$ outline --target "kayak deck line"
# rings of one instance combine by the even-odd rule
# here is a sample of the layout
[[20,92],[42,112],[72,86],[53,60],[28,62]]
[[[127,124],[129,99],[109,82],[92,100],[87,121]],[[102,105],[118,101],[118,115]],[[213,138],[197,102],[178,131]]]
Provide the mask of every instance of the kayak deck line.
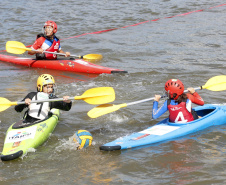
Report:
[[175,123],[169,122],[168,118],[164,119],[156,124],[142,131],[133,133],[129,135],[123,137],[119,137],[119,138],[113,141],[100,146],[100,150],[106,151],[110,151],[127,149],[137,147],[151,146],[151,145],[163,142],[171,141],[184,136],[198,132],[212,126],[221,125],[226,123],[226,105],[224,104],[216,105],[212,104],[207,104],[203,106],[198,106],[194,108],[194,109],[201,118],[198,119],[191,122],[185,123]]
[[85,73],[100,74],[105,73],[109,74],[118,73],[127,73],[127,71],[123,70],[106,67],[101,66],[84,60],[82,59],[76,59],[72,58],[68,59],[46,60],[38,60],[31,58],[24,58],[13,56],[0,54],[0,60],[5,62],[12,63],[19,65],[22,65],[27,67],[38,68],[42,68],[58,70],[72,72]]

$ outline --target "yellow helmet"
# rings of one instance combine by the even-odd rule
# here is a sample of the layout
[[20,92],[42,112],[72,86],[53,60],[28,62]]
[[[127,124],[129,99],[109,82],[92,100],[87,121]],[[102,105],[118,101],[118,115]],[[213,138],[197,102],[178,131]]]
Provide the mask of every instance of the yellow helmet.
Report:
[[55,82],[55,81],[52,75],[47,74],[43,74],[39,76],[37,80],[37,90],[38,92],[42,92],[43,91],[43,87],[44,85],[53,84],[54,86]]

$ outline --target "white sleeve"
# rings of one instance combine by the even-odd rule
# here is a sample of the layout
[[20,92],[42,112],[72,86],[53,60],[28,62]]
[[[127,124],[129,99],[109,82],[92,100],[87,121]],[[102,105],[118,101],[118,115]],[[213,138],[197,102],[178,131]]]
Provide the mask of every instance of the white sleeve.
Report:
[[191,114],[192,105],[191,107],[192,103],[192,102],[188,99],[186,103],[186,108]]

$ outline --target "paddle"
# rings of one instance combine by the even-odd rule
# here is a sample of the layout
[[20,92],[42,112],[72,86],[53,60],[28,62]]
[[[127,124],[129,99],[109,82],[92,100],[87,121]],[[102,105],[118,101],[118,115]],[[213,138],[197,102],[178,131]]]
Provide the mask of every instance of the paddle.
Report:
[[[37,51],[39,50],[34,50],[30,48],[27,48],[23,43],[16,41],[8,41],[6,44],[6,51],[10,53],[17,54],[22,54],[27,51]],[[71,55],[71,57],[74,57],[82,59],[89,61],[98,61],[102,59],[102,55],[98,54],[88,54],[83,56]],[[65,54],[61,53],[50,52],[48,51],[43,51],[44,53],[48,53],[53,54],[65,56]]]
[[[111,87],[100,87],[96,88],[93,88],[86,91],[80,96],[69,97],[69,100],[83,100],[88,103],[97,105],[98,104],[102,104],[111,102],[115,100],[115,93],[113,88]],[[14,105],[25,104],[25,102],[24,101],[20,102],[12,102],[5,98],[1,97],[0,98],[0,112],[5,110],[9,108],[10,106]],[[30,102],[32,103],[51,102],[58,101],[63,101],[63,98],[57,98],[55,99],[50,99],[36,100]]]
[[[121,108],[126,107],[130,105],[132,105],[149,101],[154,100],[154,97],[150,98],[149,98],[133,102],[129,103],[125,103],[117,105],[112,104],[108,104],[100,105],[92,109],[88,112],[88,116],[92,118],[96,118],[103,115],[116,111]],[[197,90],[202,89],[207,89],[213,91],[221,91],[226,90],[226,75],[219,75],[221,76],[216,76],[211,78],[207,81],[205,85],[195,88],[193,89]],[[188,92],[187,90],[184,92]]]

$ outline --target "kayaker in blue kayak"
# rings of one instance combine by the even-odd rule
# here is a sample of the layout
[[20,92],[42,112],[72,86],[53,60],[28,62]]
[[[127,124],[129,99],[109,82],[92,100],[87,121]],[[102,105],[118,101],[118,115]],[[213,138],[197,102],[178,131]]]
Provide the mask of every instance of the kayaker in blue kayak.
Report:
[[18,105],[15,106],[15,110],[18,112],[22,112],[24,108],[28,108],[28,109],[25,113],[24,118],[26,122],[32,122],[41,120],[45,119],[48,115],[50,110],[53,108],[60,109],[60,110],[69,111],[71,108],[72,104],[71,100],[68,100],[69,96],[65,96],[63,97],[63,101],[47,102],[37,103],[29,103],[33,100],[51,99],[58,98],[55,94],[56,87],[55,86],[55,82],[54,77],[48,74],[43,74],[38,77],[37,84],[37,92],[31,92],[27,94],[27,96],[21,101],[25,101],[26,104],[22,104]]
[[41,59],[57,59],[57,55],[53,54],[45,53],[42,52],[44,51],[55,52],[65,54],[65,57],[69,57],[70,56],[70,52],[64,52],[61,48],[60,44],[60,40],[55,36],[55,34],[57,31],[57,24],[53,21],[49,20],[45,22],[43,29],[43,33],[37,35],[36,41],[34,43],[31,47],[31,49],[37,50],[39,51],[28,51],[28,54],[32,55],[36,54],[36,59],[40,60]]
[[182,82],[180,80],[176,79],[169,79],[165,84],[165,90],[167,94],[168,98],[160,108],[158,110],[158,103],[161,97],[160,95],[155,95],[155,98],[153,104],[152,119],[157,119],[158,118],[168,110],[169,110],[169,118],[170,122],[180,123],[184,123],[192,121],[198,118],[197,114],[192,110],[192,108],[191,104],[194,103],[198,105],[204,105],[204,101],[203,100],[197,92],[195,92],[194,88],[188,88],[188,93],[184,94],[184,86]]

